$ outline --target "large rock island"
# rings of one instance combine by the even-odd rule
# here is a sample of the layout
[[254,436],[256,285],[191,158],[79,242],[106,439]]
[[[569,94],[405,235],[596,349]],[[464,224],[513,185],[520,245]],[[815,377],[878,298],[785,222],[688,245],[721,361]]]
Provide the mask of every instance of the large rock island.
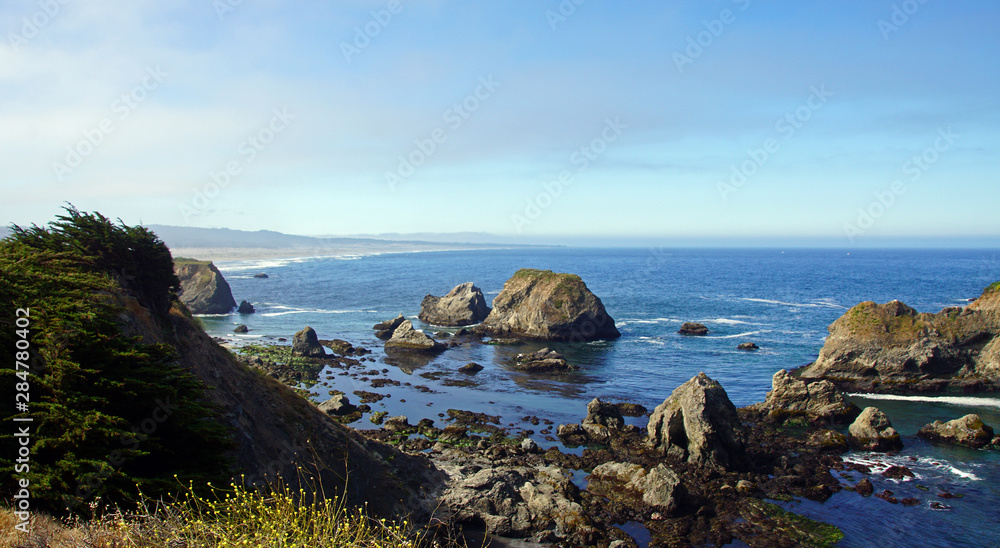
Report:
[[864,302],[851,309],[829,327],[830,334],[816,361],[799,372],[802,378],[827,378],[843,389],[870,392],[890,392],[991,391],[1000,389],[1000,282],[985,289],[982,295],[966,308],[952,307],[937,313],[920,313],[898,300],[883,304]]
[[180,301],[185,304],[193,314],[225,314],[231,312],[237,305],[229,285],[215,265],[209,261],[199,261],[191,259],[177,258],[174,262],[174,271],[180,282],[180,288],[177,293]]
[[493,336],[552,341],[567,341],[576,342],[617,338],[621,336],[613,320],[608,314],[601,300],[590,291],[580,277],[572,274],[555,273],[549,270],[521,269],[505,283],[503,290],[493,301],[493,310],[476,331]]

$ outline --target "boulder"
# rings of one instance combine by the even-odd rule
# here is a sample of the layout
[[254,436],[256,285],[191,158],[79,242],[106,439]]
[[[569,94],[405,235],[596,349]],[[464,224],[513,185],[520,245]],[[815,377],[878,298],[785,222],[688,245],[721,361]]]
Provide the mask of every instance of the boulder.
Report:
[[832,382],[823,380],[797,378],[783,369],[775,373],[772,378],[772,390],[768,392],[765,402],[751,406],[768,420],[781,423],[792,418],[801,417],[811,422],[833,422],[843,424],[849,423],[860,414],[860,409],[854,404],[848,401]]
[[446,347],[433,339],[421,331],[413,328],[412,323],[408,320],[404,320],[393,332],[392,337],[384,344],[386,352],[405,352],[428,353],[435,353],[443,351]]
[[983,295],[966,308],[949,307],[935,314],[921,313],[899,301],[880,304],[865,302],[855,306],[829,326],[830,333],[816,361],[801,372],[803,377],[828,378],[851,390],[885,392],[936,392],[949,388],[967,391],[988,391],[1000,389],[1000,284],[995,284],[984,290]]
[[334,395],[328,400],[318,405],[319,409],[330,415],[344,416],[357,412],[358,408],[350,403],[348,398],[344,395]]
[[313,328],[307,326],[294,335],[293,340],[293,345],[292,349],[294,353],[310,357],[321,357],[326,355],[324,348],[319,342],[316,332]]
[[746,342],[738,345],[736,349],[747,351],[754,351],[759,350],[759,346],[752,342]]
[[875,407],[867,407],[860,414],[854,422],[849,426],[847,439],[852,448],[859,450],[880,452],[899,451],[903,446],[900,436],[892,426],[887,416]]
[[706,336],[709,332],[708,328],[703,324],[691,322],[687,322],[683,324],[678,332],[683,335],[696,336]]
[[511,367],[516,370],[533,373],[541,373],[564,372],[575,370],[575,367],[568,363],[563,355],[547,348],[535,352],[518,354],[511,362]]
[[917,435],[928,440],[945,442],[977,449],[991,445],[994,434],[994,430],[983,422],[977,414],[969,414],[957,419],[945,422],[936,421],[923,427],[918,431]]
[[552,272],[547,270],[521,269],[506,282],[502,291],[493,301],[493,309],[485,320],[477,329],[481,333],[496,337],[559,341],[585,341],[618,338],[620,334],[613,319],[608,315],[601,300],[593,294],[579,276]]
[[486,319],[490,312],[489,308],[481,290],[474,286],[471,281],[456,287],[443,297],[428,295],[422,300],[419,319],[427,324],[445,326],[463,326],[477,324]]
[[742,470],[748,463],[745,446],[746,434],[735,408],[722,386],[702,373],[679,387],[660,405],[655,408],[648,423],[648,443],[666,455],[710,468],[720,468],[728,470]]
[[373,329],[376,330],[376,337],[382,340],[389,340],[392,336],[394,332],[406,319],[401,313],[395,318],[378,323],[373,326]]
[[475,374],[484,369],[479,363],[471,362],[459,368],[459,372],[467,374]]
[[823,452],[840,453],[846,452],[849,448],[849,444],[845,435],[839,432],[828,429],[816,430],[808,436],[807,443]]
[[594,424],[608,427],[614,429],[621,429],[626,424],[618,406],[614,404],[601,401],[599,398],[595,398],[588,404],[587,411],[587,415],[582,423],[587,424]]
[[256,273],[253,277],[257,279],[266,279],[270,277],[265,273],[258,273],[257,275]]
[[251,303],[243,299],[239,305],[237,311],[240,314],[251,314],[255,313],[255,309]]
[[687,491],[677,474],[663,463],[647,471],[642,466],[633,463],[607,462],[594,468],[590,477],[588,489],[596,494],[614,499],[619,499],[631,491],[646,504],[655,508],[668,515],[674,513],[687,495]]
[[539,447],[537,443],[533,439],[529,438],[525,438],[520,445],[521,450],[527,453],[534,453],[539,452]]
[[174,264],[174,271],[180,281],[180,287],[177,293],[178,297],[188,308],[194,314],[228,314],[237,306],[229,285],[214,264],[210,261],[178,260]]
[[248,332],[249,330],[247,326],[243,324],[241,324],[234,328],[233,332],[239,334],[249,333]]

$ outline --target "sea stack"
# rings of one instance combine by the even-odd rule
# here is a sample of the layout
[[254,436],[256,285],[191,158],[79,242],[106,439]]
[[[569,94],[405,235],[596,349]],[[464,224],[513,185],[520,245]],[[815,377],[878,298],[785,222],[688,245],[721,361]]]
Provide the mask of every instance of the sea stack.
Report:
[[180,288],[177,294],[181,302],[185,304],[193,314],[227,314],[237,307],[231,288],[215,265],[209,261],[201,261],[179,258],[174,261],[174,271],[180,281]]
[[600,299],[591,292],[579,276],[571,274],[555,273],[549,270],[521,269],[506,282],[502,291],[493,301],[493,310],[486,319],[477,329],[481,333],[495,337],[578,342],[617,338],[621,335]]

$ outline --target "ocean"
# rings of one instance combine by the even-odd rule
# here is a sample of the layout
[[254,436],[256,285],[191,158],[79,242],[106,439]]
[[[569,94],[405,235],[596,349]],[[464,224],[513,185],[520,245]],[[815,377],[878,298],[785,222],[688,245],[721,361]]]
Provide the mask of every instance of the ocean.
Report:
[[[513,429],[541,429],[522,420],[531,415],[561,423],[580,422],[591,398],[640,403],[652,410],[678,386],[701,371],[722,384],[737,407],[763,400],[776,370],[797,368],[816,359],[829,325],[857,302],[900,300],[924,313],[965,304],[1000,277],[1000,252],[994,250],[660,249],[526,248],[221,262],[217,264],[238,299],[254,303],[256,314],[201,316],[208,333],[241,344],[289,339],[304,326],[313,326],[321,339],[339,338],[373,350],[376,361],[363,364],[401,385],[376,389],[358,378],[333,374],[313,389],[317,402],[329,397],[328,390],[341,389],[357,404],[356,389],[388,394],[373,410],[408,416],[412,424],[424,417],[439,421],[449,407],[498,415]],[[976,413],[1000,431],[1000,394],[979,394],[974,397],[892,400],[874,396],[855,396],[859,406],[875,405],[886,412],[903,437],[905,449],[892,457],[852,453],[844,458],[881,466],[899,462],[911,468],[917,477],[903,482],[871,476],[877,492],[890,488],[898,498],[915,497],[922,501],[919,506],[905,507],[843,491],[821,505],[807,500],[782,503],[787,509],[839,526],[847,535],[839,546],[1000,546],[1000,454],[927,444],[914,435],[926,423]],[[387,364],[371,325],[402,313],[430,334],[443,330],[416,321],[425,294],[443,295],[459,284],[473,281],[491,301],[519,268],[537,268],[578,274],[603,302],[622,334],[619,340],[576,344],[532,344],[516,347],[463,344],[427,361],[397,365]],[[534,376],[509,370],[505,364],[513,355],[545,346],[564,353],[580,370],[561,376]],[[685,321],[703,322],[711,331],[707,337],[685,337],[675,333]],[[470,361],[486,367],[473,378],[455,371]],[[755,342],[761,350],[749,353],[736,348],[740,342]],[[241,322],[251,329],[246,335],[234,335],[231,330]],[[544,447],[556,444],[538,432],[533,437]],[[351,426],[374,429],[367,417]],[[954,493],[958,498],[939,498],[940,493]],[[633,424],[644,425],[644,419],[629,419]],[[253,278],[262,271],[268,279]]]

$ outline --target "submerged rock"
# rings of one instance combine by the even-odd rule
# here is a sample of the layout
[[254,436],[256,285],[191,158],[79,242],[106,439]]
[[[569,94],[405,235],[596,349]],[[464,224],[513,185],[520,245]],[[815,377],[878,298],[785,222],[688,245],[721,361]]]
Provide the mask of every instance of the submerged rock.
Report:
[[324,348],[319,342],[316,332],[313,328],[307,326],[294,335],[292,348],[293,352],[304,356],[313,357],[322,357],[326,355]]
[[892,426],[887,416],[876,407],[866,407],[849,427],[847,439],[853,448],[860,450],[879,452],[899,451],[903,446],[900,436]]
[[471,281],[456,287],[443,297],[428,295],[422,301],[419,319],[427,324],[443,326],[464,326],[480,323],[491,313],[481,290],[474,286]]
[[521,269],[506,282],[502,291],[493,301],[493,309],[478,330],[482,333],[496,337],[559,341],[587,341],[621,337],[613,319],[607,313],[601,300],[593,294],[579,276],[552,272],[547,270]]
[[928,440],[945,442],[977,449],[991,445],[994,434],[994,430],[983,422],[977,414],[970,414],[948,422],[936,421],[923,427],[918,431],[917,435]]
[[700,323],[690,322],[685,322],[678,332],[683,335],[696,336],[706,336],[709,332],[708,328],[704,325]]
[[414,329],[410,320],[404,320],[393,332],[392,336],[385,344],[386,352],[395,351],[425,353],[434,353],[443,351],[446,347],[433,339],[421,331]]
[[648,443],[666,455],[704,466],[733,470],[743,469],[747,463],[745,443],[746,435],[736,410],[722,386],[702,373],[672,391],[671,395],[653,411],[648,424]]
[[230,287],[216,266],[211,261],[177,260],[174,264],[174,271],[180,281],[180,287],[177,293],[178,297],[188,308],[193,314],[228,314],[237,306]]

